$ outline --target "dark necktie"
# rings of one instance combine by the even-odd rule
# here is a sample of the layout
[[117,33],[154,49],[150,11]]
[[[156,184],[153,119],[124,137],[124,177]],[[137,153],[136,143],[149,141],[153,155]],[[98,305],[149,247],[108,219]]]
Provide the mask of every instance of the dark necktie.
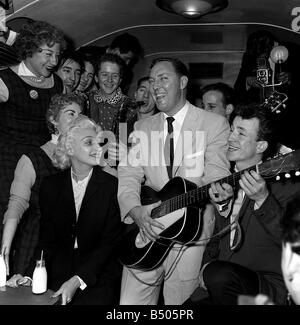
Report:
[[165,142],[164,151],[166,164],[168,175],[171,180],[172,177],[172,172],[174,157],[174,145],[173,130],[173,126],[172,124],[175,119],[172,117],[167,117],[168,129],[168,133]]

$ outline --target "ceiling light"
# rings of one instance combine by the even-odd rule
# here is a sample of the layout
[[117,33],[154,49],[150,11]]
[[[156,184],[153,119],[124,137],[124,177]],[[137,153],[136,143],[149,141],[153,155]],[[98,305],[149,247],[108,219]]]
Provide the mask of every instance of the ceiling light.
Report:
[[229,1],[225,0],[156,0],[156,4],[160,9],[183,16],[187,18],[197,18],[206,14],[216,12],[223,9],[227,7]]

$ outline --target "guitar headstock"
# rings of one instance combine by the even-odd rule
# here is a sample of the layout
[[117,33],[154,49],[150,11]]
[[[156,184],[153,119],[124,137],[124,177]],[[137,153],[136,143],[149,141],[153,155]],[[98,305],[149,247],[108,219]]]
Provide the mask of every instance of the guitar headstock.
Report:
[[288,99],[287,95],[283,93],[281,93],[277,91],[273,91],[269,97],[265,99],[265,100],[261,105],[263,108],[268,109],[273,113],[273,112],[277,113],[281,113],[281,109],[286,107],[285,103]]
[[[283,155],[280,155],[276,157],[266,161],[263,163],[258,165],[259,172],[264,178],[268,178],[273,177],[282,173],[286,173],[286,178],[290,178],[290,172],[293,171],[297,171],[300,167],[300,149]],[[297,177],[300,173],[296,172]]]

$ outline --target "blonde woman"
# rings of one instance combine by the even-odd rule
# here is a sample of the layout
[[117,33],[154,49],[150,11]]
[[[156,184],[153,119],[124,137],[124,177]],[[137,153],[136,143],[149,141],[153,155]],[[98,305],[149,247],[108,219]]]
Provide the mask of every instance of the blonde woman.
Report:
[[[52,97],[46,117],[49,131],[52,139],[41,146],[22,155],[17,164],[14,174],[14,178],[10,188],[10,196],[7,209],[4,215],[4,224],[2,240],[2,252],[5,256],[7,267],[7,272],[11,271],[11,274],[24,273],[33,255],[38,239],[40,213],[39,204],[39,191],[40,185],[44,177],[57,173],[59,170],[53,166],[52,161],[53,155],[59,135],[67,130],[70,125],[82,110],[83,101],[80,97],[73,94],[59,94]],[[9,261],[9,255],[11,255],[11,263]],[[13,254],[10,254],[12,250]]]
[[[39,242],[35,258],[39,256],[43,249],[48,273],[48,287],[55,291],[54,297],[60,296],[62,304],[85,304],[110,305],[118,302],[120,283],[121,267],[114,252],[121,233],[121,225],[117,195],[117,178],[105,172],[98,166],[101,149],[99,145],[100,135],[100,126],[81,114],[66,133],[60,136],[55,155],[55,165],[65,171],[44,179],[40,192],[40,199],[41,217]],[[30,282],[27,278],[19,277],[9,281],[8,284],[13,286]],[[34,262],[25,274],[32,275]]]

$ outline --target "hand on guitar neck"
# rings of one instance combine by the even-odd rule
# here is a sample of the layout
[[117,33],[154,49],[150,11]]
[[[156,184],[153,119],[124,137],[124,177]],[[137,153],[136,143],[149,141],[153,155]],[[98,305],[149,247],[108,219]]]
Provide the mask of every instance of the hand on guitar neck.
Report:
[[209,195],[211,200],[213,204],[221,204],[226,201],[233,197],[233,188],[229,184],[223,183],[224,184],[216,183],[212,183],[210,188],[209,191]]
[[[266,199],[269,193],[265,181],[256,171],[252,170],[250,171],[246,171],[242,174],[240,179],[239,184],[241,188],[244,192],[251,200],[255,201],[254,210],[259,209]],[[224,184],[217,183],[213,183],[209,190],[209,194],[212,202],[216,204],[220,204],[225,201],[229,200],[233,195],[233,188],[229,184],[223,183]]]
[[[199,205],[204,206],[210,198],[220,202],[231,195],[230,191],[226,194],[230,187],[235,188],[243,174],[249,173],[245,176],[245,180],[240,182],[241,187],[249,198],[261,204],[268,197],[268,192],[262,191],[264,187],[261,178],[272,178],[279,174],[286,173],[297,170],[300,166],[300,149],[296,151],[267,160],[264,162],[247,168],[234,173],[219,180],[213,184],[207,184],[201,187],[180,177],[174,177],[158,192],[148,186],[142,186],[140,195],[143,206],[133,208],[129,213],[135,222],[136,226],[132,227],[128,227],[118,247],[120,261],[124,265],[131,268],[147,271],[157,268],[164,260],[175,243],[180,243],[183,245],[189,245],[200,239],[202,231],[202,213],[199,213]],[[152,233],[151,242],[149,239],[149,234],[142,236],[139,230],[144,227],[153,232],[152,226],[158,234],[159,232],[159,240],[155,241],[155,233]],[[220,189],[220,197],[215,195]],[[164,223],[164,230],[159,226]],[[298,171],[294,175],[300,175]],[[143,240],[149,241],[146,244]]]
[[157,227],[163,230],[164,230],[164,226],[160,223],[151,217],[151,212],[154,208],[158,207],[161,203],[161,201],[157,202],[149,205],[139,206],[132,208],[129,213],[130,216],[134,221],[139,228],[140,230],[140,235],[143,241],[146,242],[148,237],[148,240],[154,241],[159,238],[158,234],[154,231],[152,227]]
[[246,196],[248,197],[252,200],[255,201],[254,210],[259,209],[260,207],[264,202],[268,196],[269,192],[267,188],[265,180],[255,171],[253,170],[249,172],[247,171],[240,177],[242,178],[238,181],[241,187],[244,191]]

